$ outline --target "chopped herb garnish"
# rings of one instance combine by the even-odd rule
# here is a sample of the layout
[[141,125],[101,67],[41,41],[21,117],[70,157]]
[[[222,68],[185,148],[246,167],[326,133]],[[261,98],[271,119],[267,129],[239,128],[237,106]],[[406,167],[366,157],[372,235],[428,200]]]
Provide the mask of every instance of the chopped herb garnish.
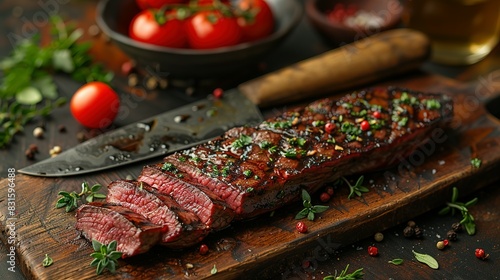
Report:
[[186,161],[186,158],[182,156],[178,158],[179,161],[184,162]]
[[363,186],[362,186],[364,178],[364,176],[360,176],[354,186],[351,185],[348,180],[344,177],[342,177],[343,181],[346,182],[349,187],[350,191],[350,195],[349,193],[348,198],[349,199],[355,194],[358,196],[362,196],[362,192],[363,193],[369,192],[369,189]]
[[306,151],[293,149],[289,149],[289,150],[282,152],[282,155],[288,158],[297,158],[297,157],[305,155],[307,153]]
[[45,256],[42,262],[42,265],[45,267],[51,266],[53,264],[53,260],[52,258],[47,255],[49,254],[45,254]]
[[259,147],[263,149],[267,149],[271,147],[272,145],[272,143],[268,141],[264,140],[266,141],[263,141],[259,143]]
[[348,109],[352,109],[353,108],[353,104],[349,103],[343,103],[341,106],[344,108]]
[[232,147],[235,148],[242,148],[251,144],[252,144],[252,137],[248,136],[249,135],[242,134],[241,136],[232,143]]
[[322,120],[316,120],[312,122],[312,124],[314,127],[318,127],[326,125],[324,124],[326,123]]
[[101,189],[102,185],[98,184],[94,184],[91,188],[87,181],[81,184],[82,188],[80,194],[74,191],[70,193],[65,191],[61,191],[57,194],[61,196],[56,203],[56,208],[60,208],[65,207],[65,212],[70,212],[78,207],[78,202],[85,198],[85,202],[91,202],[95,199],[102,199],[106,198],[106,195],[97,192]]
[[337,277],[336,273],[335,276],[327,276],[322,279],[325,280],[349,280],[362,279],[364,274],[362,271],[363,271],[363,268],[360,268],[356,270],[352,273],[348,274],[347,273],[349,267],[349,263],[346,267]]
[[406,125],[408,121],[408,117],[403,117],[401,118],[400,118],[398,122],[398,126],[402,127],[406,126]]
[[478,158],[473,158],[471,161],[471,165],[475,168],[479,168],[481,165],[482,161]]
[[254,188],[250,187],[251,188],[247,188],[246,191],[248,193],[252,192],[253,190],[254,192]]
[[221,173],[223,177],[227,177],[229,174],[229,168],[230,167],[226,166],[221,170]]
[[303,138],[299,138],[293,137],[294,138],[289,138],[288,141],[291,145],[295,146],[299,146],[301,147],[305,145],[306,141],[307,140]]
[[292,122],[290,121],[280,121],[276,122],[270,122],[272,123],[266,122],[267,126],[268,124],[271,128],[278,129],[283,129],[292,127]]
[[425,100],[425,104],[427,109],[432,110],[440,109],[441,107],[441,105],[439,101],[434,99],[427,99],[429,100]]
[[174,164],[167,162],[163,164],[162,169],[162,170],[171,172],[175,172],[177,169]]
[[248,178],[252,176],[253,172],[250,170],[244,170],[243,173],[244,176]]

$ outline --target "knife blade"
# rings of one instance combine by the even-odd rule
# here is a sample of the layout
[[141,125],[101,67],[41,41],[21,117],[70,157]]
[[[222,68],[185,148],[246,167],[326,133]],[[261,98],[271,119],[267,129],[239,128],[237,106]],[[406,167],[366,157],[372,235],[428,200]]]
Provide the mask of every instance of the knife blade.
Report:
[[204,99],[97,136],[62,153],[55,157],[44,160],[19,170],[20,173],[37,176],[54,177],[77,175],[98,171],[156,157],[191,147],[217,136],[232,127],[246,125],[254,125],[260,123],[263,119],[258,106],[263,107],[319,96],[325,93],[348,89],[417,68],[429,55],[430,46],[428,38],[420,32],[408,29],[396,29],[378,34],[333,50],[241,84],[235,89],[226,91],[222,99]]

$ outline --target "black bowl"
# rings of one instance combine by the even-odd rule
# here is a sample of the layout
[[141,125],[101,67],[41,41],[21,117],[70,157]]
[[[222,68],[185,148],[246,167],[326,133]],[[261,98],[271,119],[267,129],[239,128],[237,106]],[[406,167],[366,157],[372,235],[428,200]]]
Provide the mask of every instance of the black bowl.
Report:
[[104,33],[128,56],[140,66],[151,66],[163,72],[168,72],[171,77],[188,78],[215,78],[241,71],[257,63],[261,57],[280,44],[298,24],[303,14],[302,5],[295,0],[266,0],[273,12],[276,22],[275,31],[269,36],[258,41],[243,43],[233,46],[204,50],[185,49],[164,47],[136,41],[128,37],[128,27],[132,18],[138,13],[139,9],[134,0],[102,0],[97,6],[97,23]]

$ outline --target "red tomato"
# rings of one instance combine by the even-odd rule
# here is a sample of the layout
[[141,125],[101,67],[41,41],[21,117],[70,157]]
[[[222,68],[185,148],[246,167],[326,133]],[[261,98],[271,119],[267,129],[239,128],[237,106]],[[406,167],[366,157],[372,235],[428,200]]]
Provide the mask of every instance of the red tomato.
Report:
[[240,43],[241,37],[241,31],[234,17],[224,17],[219,11],[203,11],[196,14],[187,21],[186,26],[188,41],[191,48],[196,49],[207,49],[233,45]]
[[164,6],[164,5],[177,4],[188,3],[188,0],[136,0],[137,5],[142,9],[147,9],[151,8],[158,9]]
[[272,11],[266,1],[262,0],[243,0],[238,3],[238,7],[246,14],[238,18],[238,23],[242,30],[243,37],[243,41],[254,41],[265,37],[271,34],[274,30],[274,17]]
[[120,102],[119,97],[113,89],[103,82],[89,82],[78,89],[73,96],[70,102],[70,109],[73,116],[80,124],[89,128],[104,128],[110,125],[115,118],[119,110]]
[[129,36],[133,39],[141,42],[168,47],[177,48],[181,48],[186,47],[187,39],[184,30],[184,22],[173,17],[175,11],[170,12],[158,15],[159,10],[143,10],[132,19],[129,28]]

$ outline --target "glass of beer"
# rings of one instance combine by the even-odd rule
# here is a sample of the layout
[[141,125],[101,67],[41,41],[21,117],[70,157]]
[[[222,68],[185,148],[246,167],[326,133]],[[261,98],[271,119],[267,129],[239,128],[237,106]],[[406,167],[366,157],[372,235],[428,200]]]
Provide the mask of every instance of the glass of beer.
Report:
[[500,36],[500,0],[406,0],[405,12],[403,16],[403,22],[407,27],[419,30],[428,35],[431,40],[432,50],[431,59],[438,63],[453,65],[467,65],[475,63],[482,59],[495,47],[499,40]]

